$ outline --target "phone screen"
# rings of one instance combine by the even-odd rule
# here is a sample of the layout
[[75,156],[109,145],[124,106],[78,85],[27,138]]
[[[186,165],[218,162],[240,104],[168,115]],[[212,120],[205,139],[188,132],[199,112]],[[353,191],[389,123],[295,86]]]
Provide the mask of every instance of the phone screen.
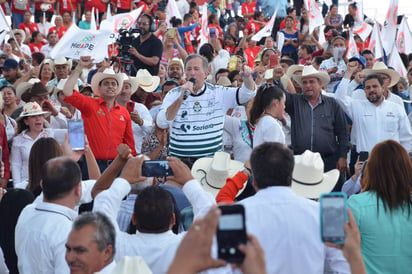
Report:
[[244,207],[241,205],[227,205],[218,207],[221,209],[222,214],[219,220],[218,228],[217,232],[218,250],[218,257],[228,262],[235,263],[241,263],[244,259],[244,254],[239,251],[238,248],[239,244],[246,243],[246,235],[245,220]]
[[150,161],[144,161],[142,167],[142,176],[149,177],[160,177],[169,176],[173,175],[173,172],[168,163],[168,161],[164,160],[154,160]]
[[278,54],[272,54],[270,57],[270,65],[269,63],[270,68],[272,68],[278,65]]
[[127,105],[127,109],[129,113],[133,112],[134,110],[134,102],[128,102]]
[[346,197],[341,194],[331,194],[325,195],[321,197],[320,205],[321,207],[321,233],[322,241],[326,242],[339,243],[343,243],[345,237],[344,226],[346,219]]
[[363,162],[367,160],[368,158],[368,151],[361,151],[359,154],[359,161]]
[[72,147],[72,150],[83,150],[85,147],[85,138],[84,125],[83,120],[69,120],[68,123],[68,130],[70,146]]
[[210,34],[210,38],[216,38],[217,37],[216,33],[216,29],[214,28],[210,28],[209,32]]

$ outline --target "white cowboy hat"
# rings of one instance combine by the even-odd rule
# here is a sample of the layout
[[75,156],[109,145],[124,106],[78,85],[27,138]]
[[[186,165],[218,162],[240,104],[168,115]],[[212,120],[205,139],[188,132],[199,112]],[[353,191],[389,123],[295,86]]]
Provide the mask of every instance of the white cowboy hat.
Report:
[[[61,79],[58,83],[58,84],[55,90],[54,91],[54,96],[58,97],[57,96],[57,93],[63,90],[65,83],[66,85],[67,79]],[[79,91],[79,87],[78,87],[77,83],[76,83],[73,89]]]
[[12,31],[13,33],[13,35],[18,34],[20,34],[22,37],[22,43],[25,41],[26,37],[26,35],[24,31],[20,29],[16,29]]
[[232,85],[232,84],[229,78],[225,76],[221,76],[217,82],[215,83],[218,85],[226,87],[231,87]]
[[[216,196],[220,190],[226,183],[226,179],[232,177],[243,167],[243,163],[235,160],[231,160],[229,154],[224,152],[216,152],[213,158],[206,157],[196,160],[192,167],[191,172],[195,179],[199,181],[204,190]],[[244,190],[247,184],[245,183],[242,189],[238,192],[237,197]]]
[[316,153],[306,150],[303,154],[294,156],[295,162],[292,178],[292,182],[291,189],[298,195],[307,198],[314,199],[319,198],[321,194],[331,192],[338,180],[340,174],[338,170],[336,169],[324,173],[324,163],[319,153]]
[[91,83],[92,91],[98,96],[100,96],[100,89],[99,85],[102,80],[107,79],[114,79],[116,80],[118,84],[117,88],[116,93],[119,93],[122,88],[123,82],[123,78],[122,74],[118,73],[115,73],[113,69],[109,68],[107,68],[102,72],[97,72],[92,78]]
[[51,95],[55,89],[53,86],[46,86],[44,89],[44,85],[40,85],[39,84],[40,88],[38,87],[34,90],[32,90],[34,84],[39,83],[41,83],[40,79],[36,78],[32,78],[27,82],[23,82],[18,85],[16,89],[16,97],[25,102],[29,102],[31,97],[38,95],[42,95],[47,94]]
[[148,70],[144,69],[140,69],[137,73],[135,78],[137,82],[139,87],[140,87],[145,91],[150,93],[151,92],[155,91],[159,85],[160,81],[160,77],[158,76],[152,76]]
[[312,77],[318,78],[322,83],[322,85],[326,85],[329,83],[330,79],[329,75],[325,72],[316,70],[312,65],[308,66],[304,66],[302,71],[302,75],[293,75],[293,79],[301,86],[302,86],[302,80],[303,78]]
[[303,71],[304,67],[304,65],[300,65],[301,64],[297,65],[293,65],[289,66],[286,72],[286,75],[290,78],[288,79],[292,79],[292,77],[296,72]]
[[126,83],[130,84],[131,88],[131,94],[133,95],[136,91],[138,87],[138,85],[137,81],[135,77],[130,77],[126,75],[128,74],[122,73],[123,79],[123,86]]
[[67,59],[64,57],[58,57],[54,59],[53,65],[53,69],[54,69],[56,65],[67,65],[70,70],[72,66],[72,61],[71,59]]
[[23,110],[19,116],[16,120],[18,121],[23,118],[25,117],[32,116],[43,115],[44,117],[48,117],[50,114],[51,113],[47,111],[43,111],[39,104],[35,102],[29,102],[24,105]]
[[273,73],[274,71],[272,67],[271,69],[267,69],[265,72],[264,77],[265,80],[268,80],[273,79]]
[[390,69],[382,62],[377,62],[373,65],[372,69],[364,69],[362,72],[367,75],[372,74],[376,74],[380,73],[388,75],[391,79],[391,81],[388,87],[391,87],[397,84],[400,78],[400,77],[399,73],[392,69]]
[[54,64],[52,60],[50,59],[44,59],[42,63],[42,65],[47,64],[49,64],[51,71],[54,71]]
[[[118,262],[114,268],[110,273],[111,274],[129,274],[133,273],[142,274],[152,274],[152,272],[142,257],[138,256],[133,257],[127,256],[125,256]],[[103,273],[101,272],[96,272],[96,274]]]

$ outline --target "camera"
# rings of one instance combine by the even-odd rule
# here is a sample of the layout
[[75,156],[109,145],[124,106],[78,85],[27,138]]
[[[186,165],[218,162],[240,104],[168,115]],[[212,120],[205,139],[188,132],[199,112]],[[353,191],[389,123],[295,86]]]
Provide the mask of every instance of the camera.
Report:
[[135,38],[133,35],[135,33],[140,33],[140,29],[134,28],[130,28],[129,30],[125,29],[120,29],[119,32],[119,36],[116,40],[116,42],[119,46],[119,57],[125,62],[132,62],[132,60],[131,56],[128,52],[128,50],[132,47],[132,43]]

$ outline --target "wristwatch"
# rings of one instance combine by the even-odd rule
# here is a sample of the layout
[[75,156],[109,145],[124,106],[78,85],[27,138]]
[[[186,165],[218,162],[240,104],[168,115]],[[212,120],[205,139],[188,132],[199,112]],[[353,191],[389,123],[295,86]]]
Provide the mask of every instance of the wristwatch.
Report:
[[249,168],[245,166],[243,166],[240,170],[240,172],[243,172],[247,177],[248,175],[248,177],[252,175],[252,170]]

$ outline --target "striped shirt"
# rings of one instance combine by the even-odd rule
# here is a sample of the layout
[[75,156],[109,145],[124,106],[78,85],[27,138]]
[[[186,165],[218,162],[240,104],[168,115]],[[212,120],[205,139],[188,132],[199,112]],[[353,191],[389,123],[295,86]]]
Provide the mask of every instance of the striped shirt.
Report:
[[157,118],[157,123],[159,127],[164,128],[170,127],[170,137],[169,152],[171,156],[182,158],[188,157],[197,158],[213,156],[215,152],[222,150],[223,128],[225,115],[228,109],[246,102],[254,96],[255,92],[244,87],[240,88],[229,88],[220,86],[216,86],[206,83],[197,95],[191,94],[182,104],[174,120],[172,121],[167,121],[166,116],[166,110],[181,95],[181,86],[172,90],[166,95]]

